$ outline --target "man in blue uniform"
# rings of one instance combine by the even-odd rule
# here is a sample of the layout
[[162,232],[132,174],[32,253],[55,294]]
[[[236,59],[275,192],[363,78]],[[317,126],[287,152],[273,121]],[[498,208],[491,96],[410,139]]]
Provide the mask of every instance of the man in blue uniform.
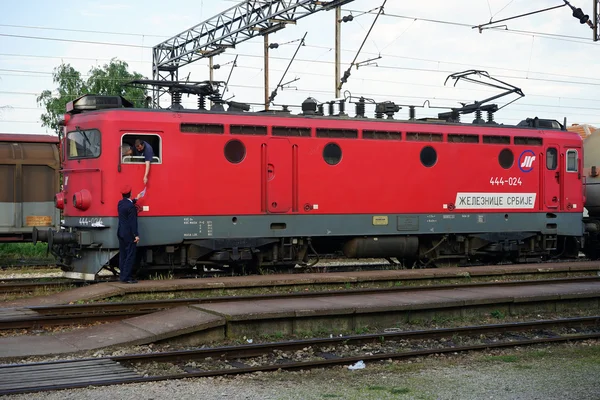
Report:
[[133,266],[136,256],[136,250],[139,240],[137,217],[137,208],[135,204],[140,196],[135,199],[131,199],[131,185],[124,185],[121,190],[122,198],[118,204],[118,229],[117,234],[119,242],[119,257],[120,281],[126,283],[138,283],[132,277]]
[[150,170],[150,165],[153,160],[154,152],[151,146],[145,141],[139,139],[135,139],[134,147],[129,149],[122,154],[124,155],[143,156],[146,167],[144,176],[143,180],[145,186],[148,181],[148,177]]
[[134,152],[136,156],[144,156],[144,161],[146,166],[143,181],[146,186],[148,179],[148,175],[150,171],[150,165],[154,156],[154,153],[152,148],[147,142],[137,139],[134,146],[135,150]]

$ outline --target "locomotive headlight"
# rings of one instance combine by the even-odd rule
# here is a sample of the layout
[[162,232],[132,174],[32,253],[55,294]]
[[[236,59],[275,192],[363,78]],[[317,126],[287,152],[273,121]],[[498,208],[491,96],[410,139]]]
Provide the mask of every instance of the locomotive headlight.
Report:
[[86,210],[90,207],[91,203],[91,194],[88,189],[84,189],[75,193],[73,196],[73,203],[76,208],[82,210]]
[[65,200],[65,196],[63,192],[62,192],[55,194],[54,199],[55,207],[62,210],[63,209],[64,209]]

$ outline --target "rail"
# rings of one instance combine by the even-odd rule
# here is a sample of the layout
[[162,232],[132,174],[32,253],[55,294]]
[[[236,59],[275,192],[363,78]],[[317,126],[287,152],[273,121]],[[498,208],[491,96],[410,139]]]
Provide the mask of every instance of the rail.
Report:
[[[600,332],[596,331],[600,325],[600,316],[585,317],[513,323],[472,326],[453,328],[348,336],[221,347],[205,349],[129,355],[108,357],[8,365],[0,366],[0,395],[17,394],[100,386],[173,380],[191,378],[236,375],[258,372],[320,368],[352,364],[358,361],[374,362],[391,359],[406,359],[434,354],[466,352],[548,343],[570,342],[600,338]],[[322,358],[315,360],[280,362],[264,362],[260,365],[250,367],[234,360],[268,355],[277,350],[285,351],[316,347],[329,347],[337,345],[353,346],[368,343],[417,339],[427,339],[470,335],[475,337],[486,334],[520,332],[534,329],[536,338],[516,340],[512,337],[492,343],[460,346],[449,346],[416,350],[408,350],[352,356],[340,356],[324,353],[314,353]],[[133,364],[208,359],[209,357],[229,363],[230,368],[200,371],[194,370],[184,373],[166,375],[142,376],[134,370]],[[563,335],[547,331],[551,328],[568,328],[579,327],[583,332]],[[547,337],[539,337],[541,329]]]
[[136,316],[143,315],[171,308],[195,304],[206,304],[230,302],[251,302],[259,300],[288,299],[312,297],[327,297],[355,295],[378,294],[400,292],[417,292],[427,290],[450,290],[454,289],[540,285],[600,281],[600,276],[591,277],[562,278],[539,280],[530,280],[503,282],[489,282],[408,287],[372,288],[308,292],[280,293],[238,296],[224,296],[126,302],[104,302],[100,303],[38,306],[27,307],[28,314],[24,315],[17,313],[12,316],[7,314],[4,318],[0,319],[0,330],[25,329],[43,326],[51,326],[86,323],[102,321],[113,321]]

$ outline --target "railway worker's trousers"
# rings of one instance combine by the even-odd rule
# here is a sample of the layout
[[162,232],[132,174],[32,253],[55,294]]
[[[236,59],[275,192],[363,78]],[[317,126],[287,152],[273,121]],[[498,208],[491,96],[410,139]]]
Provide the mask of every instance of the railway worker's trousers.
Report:
[[121,282],[126,282],[132,280],[132,276],[131,276],[136,255],[136,243],[130,240],[126,241],[120,238],[119,239],[119,266],[120,272],[119,277]]

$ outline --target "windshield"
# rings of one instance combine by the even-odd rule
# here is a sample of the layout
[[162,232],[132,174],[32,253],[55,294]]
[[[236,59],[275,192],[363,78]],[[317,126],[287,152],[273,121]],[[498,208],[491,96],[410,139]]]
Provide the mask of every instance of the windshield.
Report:
[[101,140],[99,131],[94,129],[89,130],[80,130],[69,132],[67,138],[68,153],[70,159],[98,158],[101,152]]

